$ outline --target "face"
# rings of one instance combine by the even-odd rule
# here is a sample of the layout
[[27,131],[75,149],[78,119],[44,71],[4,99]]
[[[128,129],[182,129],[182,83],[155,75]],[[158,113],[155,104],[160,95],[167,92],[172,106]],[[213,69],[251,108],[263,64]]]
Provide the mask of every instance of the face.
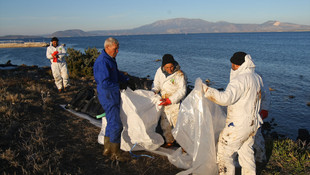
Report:
[[241,65],[237,65],[232,63],[232,66],[231,66],[234,71],[238,69],[240,66]]
[[116,57],[118,53],[119,45],[115,44],[110,45],[112,46],[107,46],[105,49],[106,53],[113,58],[115,58]]
[[55,47],[59,46],[58,45],[58,41],[52,41],[52,45]]
[[172,74],[174,70],[174,65],[171,63],[169,63],[164,66],[164,70],[169,74]]

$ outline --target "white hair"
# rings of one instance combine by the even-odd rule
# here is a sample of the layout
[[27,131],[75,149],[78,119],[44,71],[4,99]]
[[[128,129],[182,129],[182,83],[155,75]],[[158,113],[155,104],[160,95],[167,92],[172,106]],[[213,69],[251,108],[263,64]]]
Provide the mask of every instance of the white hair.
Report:
[[110,37],[106,39],[104,44],[104,48],[106,48],[108,46],[112,46],[114,44],[118,45],[119,44],[118,40],[112,37]]

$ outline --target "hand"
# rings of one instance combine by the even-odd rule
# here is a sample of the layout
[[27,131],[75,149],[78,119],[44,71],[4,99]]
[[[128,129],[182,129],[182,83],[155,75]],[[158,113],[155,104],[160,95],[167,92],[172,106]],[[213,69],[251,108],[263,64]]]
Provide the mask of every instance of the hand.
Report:
[[54,57],[55,56],[60,52],[56,51],[54,52],[53,52],[52,56]]
[[263,120],[268,117],[268,111],[263,109],[260,111],[260,116],[261,116]]
[[171,104],[171,102],[169,98],[167,98],[159,100],[163,102],[158,105],[161,105],[165,106]]

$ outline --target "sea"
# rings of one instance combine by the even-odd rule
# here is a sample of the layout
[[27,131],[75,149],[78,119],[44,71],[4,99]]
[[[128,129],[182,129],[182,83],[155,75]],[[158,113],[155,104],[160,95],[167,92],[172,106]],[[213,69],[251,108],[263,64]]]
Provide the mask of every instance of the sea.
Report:
[[[196,79],[200,78],[204,81],[208,79],[211,81],[211,86],[215,88],[226,88],[229,81],[229,76],[231,67],[230,58],[236,51],[242,51],[250,54],[256,66],[256,71],[261,74],[265,83],[271,90],[271,105],[269,111],[269,116],[266,121],[273,121],[276,125],[273,130],[292,139],[296,139],[298,132],[301,128],[310,130],[310,32],[267,32],[265,33],[219,33],[197,34],[170,34],[148,35],[118,36],[113,36],[119,41],[120,45],[119,52],[116,59],[120,70],[125,71],[134,76],[154,78],[155,73],[161,62],[157,59],[161,59],[164,54],[168,53],[172,54],[187,76],[189,85],[194,85]],[[9,59],[14,64],[21,65],[21,64],[42,66],[50,66],[50,62],[46,57],[46,48],[0,48],[0,64],[5,64]],[[105,39],[109,36],[95,36],[93,37],[77,37],[59,38],[61,44],[66,44],[66,48],[73,48],[82,52],[89,48],[96,48],[102,51]],[[23,40],[29,42],[50,42],[49,38],[42,39],[29,39]]]

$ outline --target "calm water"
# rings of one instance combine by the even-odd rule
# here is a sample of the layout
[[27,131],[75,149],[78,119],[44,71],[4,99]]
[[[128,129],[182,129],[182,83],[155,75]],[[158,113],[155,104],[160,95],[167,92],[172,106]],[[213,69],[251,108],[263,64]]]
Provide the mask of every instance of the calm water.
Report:
[[[203,80],[208,79],[213,82],[212,86],[216,88],[225,88],[229,80],[230,64],[229,60],[235,51],[243,51],[251,55],[257,67],[256,71],[260,73],[271,88],[276,90],[271,92],[271,108],[267,122],[273,118],[278,125],[276,129],[279,133],[284,134],[294,139],[297,137],[298,129],[303,128],[310,130],[310,107],[306,105],[310,100],[310,32],[293,32],[289,33],[238,33],[216,34],[162,35],[122,36],[116,36],[120,43],[120,49],[117,58],[119,69],[127,72],[132,75],[142,77],[150,76],[153,79],[156,69],[162,64],[154,60],[159,59],[166,53],[171,53],[179,63],[186,74],[190,83],[193,84],[198,76]],[[49,62],[45,56],[46,48],[8,48],[0,50],[0,63],[2,64],[9,60],[14,64],[20,64],[44,66],[49,66]],[[61,42],[66,44],[66,46],[81,50],[90,47],[95,47],[102,50],[106,37],[80,37],[76,38],[59,38]],[[49,38],[44,40],[49,43]],[[296,98],[288,98],[293,95]]]

